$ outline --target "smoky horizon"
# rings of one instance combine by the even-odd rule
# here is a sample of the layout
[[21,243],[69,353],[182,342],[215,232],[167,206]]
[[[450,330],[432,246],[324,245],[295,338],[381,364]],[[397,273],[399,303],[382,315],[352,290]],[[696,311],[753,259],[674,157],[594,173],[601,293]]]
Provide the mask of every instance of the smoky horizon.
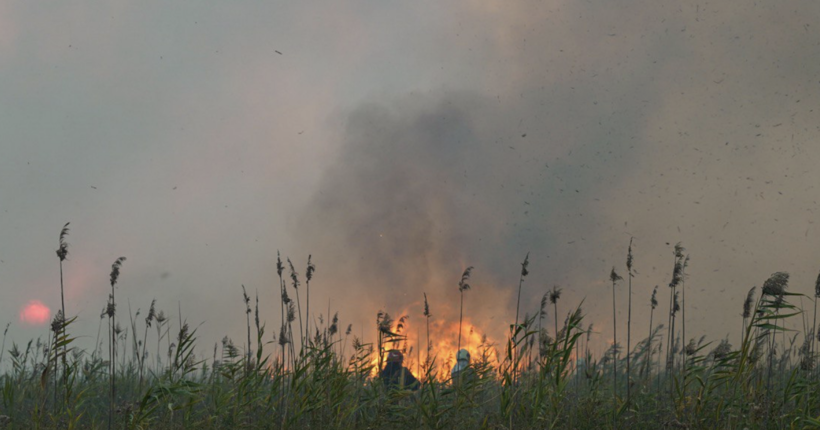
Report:
[[[60,307],[61,260],[65,307],[84,349],[104,341],[113,264],[124,255],[115,289],[117,318],[124,333],[140,337],[153,300],[172,334],[185,322],[197,330],[197,357],[210,360],[227,336],[239,350],[259,348],[245,331],[258,318],[266,342],[277,348],[288,307],[282,304],[282,285],[295,306],[292,340],[333,329],[339,345],[379,342],[379,311],[402,323],[400,347],[417,365],[431,349],[449,367],[460,345],[475,354],[486,344],[501,355],[513,323],[530,320],[540,333],[554,337],[577,308],[583,316],[590,349],[600,358],[615,341],[623,348],[629,318],[632,348],[661,323],[660,337],[678,339],[679,349],[691,342],[740,344],[745,303],[752,287],[759,293],[777,272],[789,273],[786,289],[806,318],[791,318],[786,328],[810,328],[820,262],[820,242],[815,224],[820,176],[820,66],[816,61],[818,4],[809,1],[748,3],[578,2],[556,1],[514,3],[458,1],[393,4],[359,1],[326,5],[299,3],[167,5],[153,7],[123,3],[45,6],[22,1],[0,5],[0,232],[0,323],[7,329],[7,347],[49,337],[50,325]],[[674,333],[668,333],[676,291],[681,305]],[[156,327],[149,328],[146,344],[155,346]],[[164,357],[166,336],[155,354]]]

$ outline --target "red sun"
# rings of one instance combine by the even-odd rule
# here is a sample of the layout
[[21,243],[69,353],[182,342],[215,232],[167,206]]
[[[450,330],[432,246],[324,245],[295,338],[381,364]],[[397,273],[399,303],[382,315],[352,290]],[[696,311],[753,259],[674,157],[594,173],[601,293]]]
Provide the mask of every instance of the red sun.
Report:
[[25,324],[32,325],[42,325],[48,323],[50,316],[50,309],[38,300],[31,300],[20,310],[20,321]]

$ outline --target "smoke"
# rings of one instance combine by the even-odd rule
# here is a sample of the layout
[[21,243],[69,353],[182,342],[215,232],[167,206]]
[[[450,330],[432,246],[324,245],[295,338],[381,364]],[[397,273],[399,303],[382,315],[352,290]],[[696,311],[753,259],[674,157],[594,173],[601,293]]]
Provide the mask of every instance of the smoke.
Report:
[[[554,282],[563,282],[587,272],[591,259],[566,242],[592,240],[596,235],[598,218],[588,204],[618,182],[603,180],[607,174],[617,171],[623,163],[602,157],[596,162],[594,154],[618,146],[579,132],[580,144],[553,141],[545,135],[551,124],[527,124],[495,100],[478,94],[454,91],[437,94],[403,96],[381,103],[367,103],[348,112],[336,162],[329,167],[298,225],[303,245],[324,262],[326,272],[332,274],[334,306],[374,313],[379,309],[420,315],[423,292],[430,294],[432,313],[438,318],[458,321],[458,281],[464,268],[473,264],[472,290],[465,293],[466,314],[478,328],[499,340],[512,320],[519,265],[525,254],[530,251],[536,276],[529,278],[521,314],[532,309],[529,297],[540,293]],[[554,118],[552,122],[569,122],[572,118]]]
[[[465,266],[474,266],[473,289],[465,294],[465,309],[475,326],[501,338],[513,318],[519,266],[525,253],[531,252],[531,269],[522,294],[522,312],[536,313],[537,298],[556,284],[567,292],[559,304],[559,320],[583,299],[587,321],[603,328],[602,339],[611,335],[611,307],[607,275],[613,264],[623,274],[629,240],[635,236],[634,330],[647,317],[652,285],[667,285],[672,267],[672,245],[681,240],[693,254],[686,314],[692,332],[724,337],[712,329],[732,323],[727,312],[714,312],[714,302],[740,309],[746,289],[778,269],[807,272],[808,266],[786,256],[797,245],[805,256],[820,252],[809,240],[811,227],[804,217],[818,206],[808,185],[818,177],[811,165],[819,150],[804,142],[816,128],[818,97],[804,88],[817,86],[817,69],[802,59],[816,48],[805,34],[814,30],[798,14],[760,3],[757,12],[734,2],[721,8],[705,5],[669,9],[663,4],[649,1],[639,7],[554,2],[515,8],[472,10],[446,51],[473,66],[464,75],[466,84],[435,90],[381,96],[347,110],[335,157],[297,225],[304,253],[312,252],[327,275],[334,306],[367,315],[381,309],[420,317],[422,292],[430,294],[432,314],[451,321],[458,318],[457,280]],[[616,289],[617,312],[626,312],[625,285]],[[817,14],[808,4],[800,4],[806,14]],[[757,272],[743,268],[765,261]]]

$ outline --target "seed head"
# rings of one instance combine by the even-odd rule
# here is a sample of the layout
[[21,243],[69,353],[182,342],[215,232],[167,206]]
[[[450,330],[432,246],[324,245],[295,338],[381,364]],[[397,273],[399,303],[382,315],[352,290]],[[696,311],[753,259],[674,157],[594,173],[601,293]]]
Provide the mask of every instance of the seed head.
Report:
[[68,225],[71,224],[67,222],[62,229],[59,238],[59,247],[56,253],[61,261],[65,260],[68,254],[68,244],[65,239],[69,231]]
[[546,317],[546,309],[547,301],[550,293],[549,291],[545,293],[544,294],[540,302],[540,307],[539,316],[542,318]]
[[635,238],[630,238],[630,243],[628,248],[628,252],[626,264],[628,271],[629,275],[632,276],[632,270],[633,260],[632,247],[633,239]]
[[526,277],[528,274],[528,259],[529,253],[527,253],[524,261],[522,264],[521,277]]
[[556,304],[556,303],[560,298],[562,291],[562,289],[556,286],[554,286],[552,290],[549,293],[549,299],[551,304]]
[[749,291],[745,300],[744,299],[742,316],[744,319],[750,317],[754,299],[754,294],[757,287],[752,287]]
[[312,278],[315,271],[315,265],[311,262],[312,256],[313,255],[309,255],[307,267],[306,272],[306,278],[308,282],[310,282]]
[[469,284],[466,282],[469,280],[473,266],[469,266],[463,273],[461,279],[458,284],[459,289],[460,293],[470,289],[471,288]]
[[287,321],[290,323],[294,321],[295,321],[295,306],[293,302],[288,303],[287,316]]
[[428,318],[431,316],[429,309],[429,307],[427,297],[425,292],[424,295],[424,311],[423,315]]
[[712,352],[713,355],[716,360],[719,360],[727,356],[731,351],[731,346],[728,341],[729,340],[723,339],[719,344]]
[[110,283],[112,288],[116,285],[118,278],[120,274],[120,271],[122,264],[126,259],[125,257],[119,257],[112,265],[112,269],[110,275]]
[[282,290],[282,299],[283,303],[287,305],[291,303],[291,300],[288,295],[287,292],[286,288],[283,287]]
[[674,297],[674,301],[672,313],[673,317],[680,309],[679,300],[678,301],[679,296],[679,292],[676,291]]
[[146,321],[146,325],[147,327],[151,327],[152,321],[155,317],[156,315],[155,309],[155,305],[156,299],[153,299],[149,309],[149,312],[145,320]]
[[677,259],[682,259],[684,258],[685,248],[683,247],[681,242],[679,242],[675,244],[674,250],[674,254]]
[[622,280],[623,278],[616,273],[613,265],[610,275],[610,279],[613,284],[613,285],[618,281]]
[[277,272],[280,278],[281,278],[284,268],[283,264],[282,263],[279,251],[277,251],[277,263],[276,268],[277,266]]
[[694,339],[690,339],[690,341],[686,346],[684,350],[684,351],[687,356],[690,356],[694,355],[697,350],[697,347]]
[[294,289],[298,289],[300,283],[298,279],[298,273],[296,272],[294,267],[290,259],[288,257],[287,261],[289,265],[290,269],[290,278],[291,278]]
[[764,295],[775,296],[779,297],[783,295],[787,286],[788,286],[789,274],[785,272],[776,272],[770,276],[770,278],[765,281],[762,290]]
[[657,307],[658,303],[656,296],[658,287],[657,284],[653,290],[653,292],[651,298],[651,307],[653,310]]
[[282,346],[288,345],[289,341],[287,334],[286,326],[283,324],[281,327],[279,337],[279,344]]
[[819,274],[816,281],[815,288],[815,297],[820,298],[820,274]]
[[250,314],[251,313],[251,309],[249,305],[250,299],[250,297],[246,294],[246,290],[244,286],[245,285],[242,285],[243,295],[243,301],[245,302],[246,306],[246,314]]
[[335,335],[338,331],[338,311],[334,316],[332,320],[332,322],[328,330],[329,335],[331,336]]
[[58,310],[51,324],[51,328],[54,333],[61,333],[62,329],[65,324],[65,319],[62,313],[62,310]]
[[669,284],[669,288],[674,288],[678,286],[682,279],[683,266],[680,259],[676,259],[673,269],[672,279]]
[[111,296],[109,294],[109,300],[106,307],[105,313],[109,318],[113,318],[115,315],[116,304],[113,301]]

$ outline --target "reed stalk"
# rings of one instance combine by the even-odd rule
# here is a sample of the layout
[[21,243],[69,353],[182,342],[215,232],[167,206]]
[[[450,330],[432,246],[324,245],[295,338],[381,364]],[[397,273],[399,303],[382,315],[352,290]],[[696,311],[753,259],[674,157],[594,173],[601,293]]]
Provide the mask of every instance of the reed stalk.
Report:
[[457,347],[456,351],[460,351],[462,326],[463,318],[463,296],[464,292],[470,290],[471,286],[467,282],[469,279],[474,266],[470,266],[466,269],[465,269],[458,284],[458,288],[460,295],[460,308],[459,327]]
[[632,244],[634,238],[630,238],[630,243],[628,249],[628,253],[626,263],[628,279],[628,310],[627,333],[627,346],[626,350],[627,370],[626,374],[627,390],[627,404],[630,404],[631,400],[631,319],[632,311],[631,313],[632,283],[632,278],[634,277],[633,266]]

